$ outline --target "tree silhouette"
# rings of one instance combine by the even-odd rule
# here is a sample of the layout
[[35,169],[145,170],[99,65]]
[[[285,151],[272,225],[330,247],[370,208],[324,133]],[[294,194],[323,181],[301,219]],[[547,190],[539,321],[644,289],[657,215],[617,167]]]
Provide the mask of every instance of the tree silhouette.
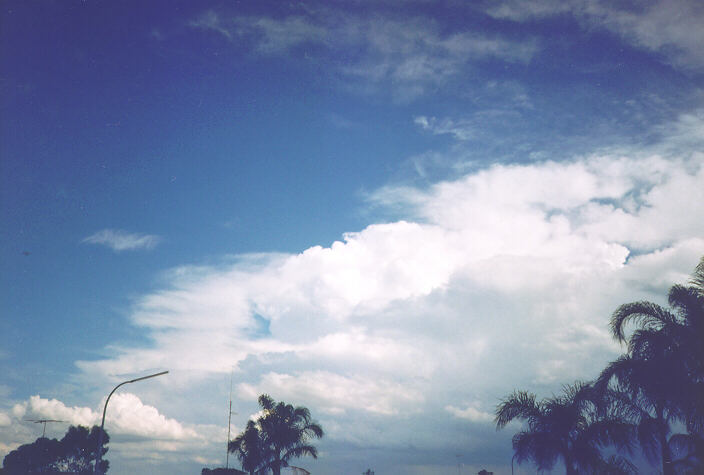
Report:
[[[704,433],[704,257],[696,268],[691,286],[673,285],[668,294],[669,309],[651,302],[643,301],[622,305],[611,315],[612,336],[622,343],[627,342],[627,353],[608,365],[597,379],[596,387],[605,390],[610,384],[622,393],[620,403],[623,416],[635,425],[638,442],[647,458],[653,463],[660,461],[664,475],[674,474],[673,448],[688,449],[685,459],[692,463],[704,459],[700,442]],[[674,442],[670,439],[671,425],[675,421],[686,422],[689,438],[676,437]],[[627,337],[626,330],[629,324],[636,324],[636,329]],[[675,443],[685,439],[692,443]]]
[[269,395],[263,394],[257,399],[264,414],[255,421],[249,421],[246,429],[228,444],[229,451],[235,453],[242,464],[242,468],[252,474],[267,473],[270,469],[274,475],[280,475],[282,468],[289,466],[289,460],[308,455],[317,458],[317,449],[309,442],[315,438],[323,437],[323,429],[316,423],[312,421],[310,412],[307,408],[274,401]]
[[249,420],[246,429],[233,440],[228,443],[228,450],[236,455],[240,462],[243,470],[253,475],[259,470],[265,461],[264,450],[264,443],[262,439],[262,435],[255,421]]
[[[23,445],[6,455],[3,461],[5,472],[12,475],[43,473],[70,472],[84,475],[93,474],[93,462],[96,456],[100,427],[94,425],[91,430],[82,426],[71,426],[61,441],[40,437],[34,443]],[[107,472],[109,465],[108,460],[102,460],[97,473],[103,474]],[[104,431],[103,437],[102,455],[109,450],[103,446],[109,442],[109,436]]]
[[559,459],[564,464],[568,475],[586,472],[603,471],[607,467],[628,464],[621,459],[604,460],[601,454],[601,448],[613,444],[620,450],[630,450],[630,442],[632,426],[624,422],[610,411],[610,405],[604,405],[602,400],[589,383],[578,382],[573,385],[564,386],[562,395],[548,398],[538,402],[534,394],[523,391],[516,391],[497,406],[495,421],[499,430],[515,419],[527,422],[527,428],[514,435],[512,442],[516,460],[519,464],[530,459],[540,470],[550,470]]
[[317,458],[317,448],[308,442],[314,438],[321,438],[324,434],[321,426],[311,420],[310,412],[307,408],[299,406],[295,407],[283,402],[276,402],[269,396],[264,394],[259,397],[259,403],[264,412],[258,421],[265,447],[265,456],[267,460],[263,467],[271,469],[274,475],[280,475],[281,468],[288,466],[289,460],[307,455]]

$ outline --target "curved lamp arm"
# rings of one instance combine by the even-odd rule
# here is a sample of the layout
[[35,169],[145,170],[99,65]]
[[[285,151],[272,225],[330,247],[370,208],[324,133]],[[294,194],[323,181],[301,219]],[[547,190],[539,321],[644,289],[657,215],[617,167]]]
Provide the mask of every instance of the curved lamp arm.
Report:
[[168,371],[161,372],[138,378],[122,382],[116,386],[109,394],[104,406],[100,431],[99,433],[96,460],[94,468],[94,474],[98,474],[98,467],[100,463],[102,456],[102,445],[103,441],[104,425],[106,413],[107,406],[110,398],[117,389],[123,385],[155,377],[169,373]]

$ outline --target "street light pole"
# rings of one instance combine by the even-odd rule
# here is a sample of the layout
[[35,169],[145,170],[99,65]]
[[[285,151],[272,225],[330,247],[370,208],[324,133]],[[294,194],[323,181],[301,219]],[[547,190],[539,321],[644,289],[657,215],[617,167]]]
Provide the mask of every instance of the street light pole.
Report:
[[94,474],[97,475],[98,471],[98,467],[100,463],[102,456],[102,448],[104,428],[105,419],[107,406],[111,396],[118,388],[126,384],[132,383],[166,374],[170,371],[161,372],[138,378],[126,381],[119,384],[111,391],[106,400],[104,407],[102,418],[101,426],[99,434],[97,452],[95,464],[94,469]]

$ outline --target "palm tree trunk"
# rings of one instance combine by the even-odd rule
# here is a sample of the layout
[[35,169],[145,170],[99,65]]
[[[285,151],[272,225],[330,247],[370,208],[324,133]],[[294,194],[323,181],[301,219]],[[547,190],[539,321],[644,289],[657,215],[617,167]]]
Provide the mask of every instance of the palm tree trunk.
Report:
[[672,458],[667,441],[667,439],[665,435],[661,433],[660,438],[661,451],[662,467],[662,471],[663,475],[675,475],[672,462]]
[[281,471],[281,456],[279,452],[277,452],[275,461],[272,467],[272,469],[273,475],[280,475]]
[[574,468],[574,464],[571,456],[568,451],[567,453],[563,453],[563,459],[566,469],[566,475],[577,475],[578,473]]
[[675,475],[672,463],[672,456],[667,439],[667,434],[669,430],[667,421],[664,416],[664,412],[660,407],[656,408],[656,413],[660,429],[658,434],[661,452],[662,471],[663,475]]

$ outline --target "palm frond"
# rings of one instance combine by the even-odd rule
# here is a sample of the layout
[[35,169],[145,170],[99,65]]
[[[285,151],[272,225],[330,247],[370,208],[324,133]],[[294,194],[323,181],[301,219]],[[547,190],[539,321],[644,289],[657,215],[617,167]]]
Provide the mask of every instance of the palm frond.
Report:
[[540,416],[541,409],[535,400],[535,395],[524,391],[515,391],[511,395],[499,404],[495,412],[495,420],[497,430],[502,428],[515,419],[526,420]]
[[699,263],[695,269],[694,273],[690,281],[691,285],[696,288],[698,293],[704,297],[704,257],[702,257]]
[[621,342],[626,341],[625,330],[626,323],[632,322],[638,324],[644,328],[659,329],[666,325],[674,324],[677,320],[676,316],[671,312],[659,305],[648,301],[640,301],[622,305],[613,313],[610,323],[610,327],[612,331],[612,335]]

